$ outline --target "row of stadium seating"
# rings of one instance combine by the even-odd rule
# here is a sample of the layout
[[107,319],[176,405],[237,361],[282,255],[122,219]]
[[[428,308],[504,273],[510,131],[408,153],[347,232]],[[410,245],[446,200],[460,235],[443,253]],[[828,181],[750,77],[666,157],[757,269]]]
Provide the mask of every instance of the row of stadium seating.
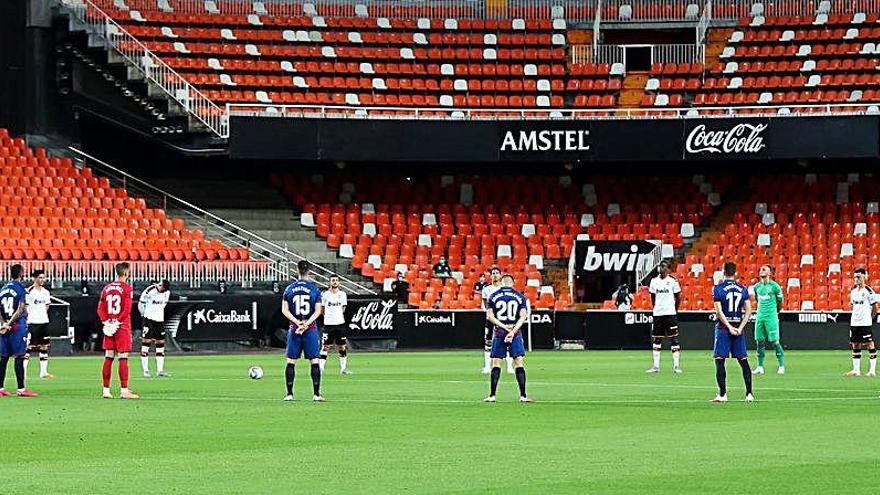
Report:
[[30,148],[22,138],[12,138],[6,129],[0,128],[0,240],[0,260],[43,260],[66,261],[89,260],[174,261],[249,260],[249,250],[224,246],[217,240],[206,239],[200,230],[188,230],[181,218],[168,218],[163,210],[149,207],[144,199],[130,196],[124,188],[113,187],[107,178],[94,176],[90,167],[77,168],[69,158],[50,158],[44,148]]
[[[498,177],[431,176],[413,181],[400,178],[399,183],[370,176],[313,176],[291,174],[272,177],[273,183],[283,190],[303,212],[302,220],[343,257],[351,258],[354,267],[386,288],[402,272],[411,285],[409,304],[424,308],[433,307],[438,299],[442,308],[476,308],[481,302],[473,288],[479,277],[494,263],[513,275],[517,286],[523,289],[536,307],[568,307],[571,303],[568,293],[554,294],[554,288],[546,284],[541,273],[546,262],[566,260],[578,235],[611,240],[657,238],[679,249],[714,210],[711,197],[728,185],[723,179],[714,183],[695,183],[689,179],[665,178],[661,189],[657,178],[599,176],[587,183],[575,184],[569,178],[512,176]],[[432,278],[432,265],[445,255],[456,279],[444,281]]]
[[[841,176],[788,175],[754,178],[750,183],[751,197],[732,217],[730,222],[715,232],[706,234],[678,267],[676,272],[682,286],[682,308],[687,309],[712,309],[711,288],[720,276],[719,268],[724,261],[733,260],[739,265],[741,279],[749,284],[756,282],[759,265],[768,264],[775,268],[775,278],[785,290],[784,310],[846,310],[853,269],[857,267],[866,267],[870,274],[880,273],[880,210],[877,193],[880,180],[874,177],[850,174]],[[635,308],[642,309],[650,308],[650,299],[645,292],[636,297]]]

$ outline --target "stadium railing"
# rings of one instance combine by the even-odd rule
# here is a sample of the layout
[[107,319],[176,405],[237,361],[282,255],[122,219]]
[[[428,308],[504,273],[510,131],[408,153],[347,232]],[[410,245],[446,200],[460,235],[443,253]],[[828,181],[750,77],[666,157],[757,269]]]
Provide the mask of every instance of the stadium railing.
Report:
[[[225,245],[246,248],[250,251],[252,260],[264,261],[261,263],[176,263],[148,263],[142,269],[147,278],[153,279],[151,270],[163,270],[172,274],[173,280],[215,281],[221,278],[228,281],[241,281],[249,284],[273,280],[284,281],[295,277],[297,262],[306,258],[276,243],[222,218],[88,154],[71,146],[70,150],[79,157],[81,162],[109,179],[111,184],[121,187],[142,197],[152,206],[166,210],[171,209],[182,214],[189,226],[209,230]],[[341,287],[354,294],[376,294],[375,290],[340,275]],[[100,262],[84,263],[74,267],[86,274],[95,273],[98,278],[107,268]],[[319,265],[312,264],[314,277],[320,284],[327,285],[334,272]],[[266,268],[251,267],[247,265],[260,265]],[[227,270],[220,274],[220,269]],[[112,270],[112,262],[108,265]]]
[[825,115],[845,115],[880,114],[880,107],[876,104],[843,104],[784,105],[720,107],[707,106],[676,108],[671,107],[595,109],[533,108],[523,109],[501,108],[460,108],[438,107],[420,108],[404,107],[327,106],[305,105],[252,104],[227,104],[230,116],[262,116],[272,118],[411,119],[462,120],[514,120],[533,119],[537,120],[618,119],[645,119],[718,118],[734,116],[779,116],[796,117],[800,115],[818,116]]
[[228,117],[224,109],[211,101],[134,37],[125,30],[90,0],[62,0],[61,3],[82,23],[86,26],[87,31],[103,40],[118,53],[133,67],[140,71],[146,79],[160,88],[190,114],[219,137],[228,137]]

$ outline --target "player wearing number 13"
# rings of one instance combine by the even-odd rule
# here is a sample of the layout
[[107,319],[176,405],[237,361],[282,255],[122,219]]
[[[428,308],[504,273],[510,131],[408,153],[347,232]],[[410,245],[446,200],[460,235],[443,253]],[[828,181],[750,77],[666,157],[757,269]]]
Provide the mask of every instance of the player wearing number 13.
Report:
[[713,402],[727,402],[725,359],[732,357],[737,359],[741,367],[746,390],[745,402],[750,402],[754,400],[752,392],[752,374],[748,360],[744,330],[750,319],[752,312],[748,289],[735,280],[736,272],[736,264],[731,262],[726,262],[723,266],[724,279],[713,288],[713,298],[717,320],[714,331],[714,356],[716,367],[716,378],[720,392]]
[[131,313],[133,294],[131,285],[127,282],[130,271],[129,263],[123,262],[115,265],[116,280],[106,285],[101,292],[97,309],[98,316],[103,326],[103,348],[105,352],[105,358],[102,370],[103,389],[102,398],[112,398],[110,387],[113,360],[118,357],[118,372],[121,389],[120,398],[125,399],[139,399],[138,395],[129,391],[128,386],[129,373],[128,360],[128,355],[132,348],[132,336]]
[[325,401],[320,394],[321,372],[319,362],[321,347],[317,319],[322,315],[321,291],[309,276],[309,263],[303,259],[297,264],[299,279],[288,286],[284,291],[282,305],[282,314],[289,320],[290,324],[287,338],[286,363],[285,373],[287,393],[283,400],[288,401],[294,400],[293,391],[296,361],[304,354],[311,364],[311,376],[313,384],[313,401]]

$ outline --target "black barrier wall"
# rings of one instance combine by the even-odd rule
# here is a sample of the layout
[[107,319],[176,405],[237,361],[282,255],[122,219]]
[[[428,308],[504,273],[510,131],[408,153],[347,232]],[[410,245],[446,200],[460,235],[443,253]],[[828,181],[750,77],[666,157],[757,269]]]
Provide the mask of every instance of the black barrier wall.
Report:
[[497,162],[510,161],[547,162],[587,162],[769,159],[826,158],[868,158],[880,156],[880,116],[838,116],[800,117],[784,116],[763,118],[713,119],[552,120],[503,121],[435,120],[317,119],[254,117],[232,117],[229,147],[231,157],[248,159],[403,162]]

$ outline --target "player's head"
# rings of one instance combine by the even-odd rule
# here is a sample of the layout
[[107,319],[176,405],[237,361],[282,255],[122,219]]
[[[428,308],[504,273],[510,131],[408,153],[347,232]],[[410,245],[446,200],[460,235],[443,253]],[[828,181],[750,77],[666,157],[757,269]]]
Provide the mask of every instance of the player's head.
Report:
[[46,279],[44,270],[39,269],[32,272],[31,276],[33,280],[35,286],[40,287],[44,285]]
[[733,278],[736,274],[737,268],[735,262],[725,262],[723,265],[723,276],[726,278]]
[[506,274],[501,277],[501,283],[503,287],[513,287],[514,285],[514,279],[512,275]]
[[329,279],[329,283],[331,288],[336,289],[339,287],[340,283],[340,279],[338,275],[334,274],[332,275],[331,275]]
[[854,280],[856,286],[861,287],[865,285],[868,276],[867,271],[864,267],[859,267],[854,270]]
[[157,284],[156,285],[158,292],[162,293],[163,292],[168,291],[170,288],[170,282],[167,280],[163,280]]
[[130,264],[126,262],[122,262],[115,265],[115,272],[118,278],[123,279],[128,278],[130,271]]
[[662,260],[658,266],[658,271],[661,276],[664,277],[668,275],[670,269],[669,262],[665,260]]
[[498,283],[501,279],[502,274],[501,273],[500,269],[496,266],[492,266],[489,270],[490,279],[492,283]]
[[23,266],[19,264],[13,264],[9,269],[10,278],[13,280],[20,280],[23,275]]
[[764,264],[759,269],[759,276],[765,281],[771,277],[773,273],[773,269],[770,265]]
[[310,272],[310,268],[309,263],[305,260],[300,260],[297,264],[297,269],[299,278],[307,278]]

